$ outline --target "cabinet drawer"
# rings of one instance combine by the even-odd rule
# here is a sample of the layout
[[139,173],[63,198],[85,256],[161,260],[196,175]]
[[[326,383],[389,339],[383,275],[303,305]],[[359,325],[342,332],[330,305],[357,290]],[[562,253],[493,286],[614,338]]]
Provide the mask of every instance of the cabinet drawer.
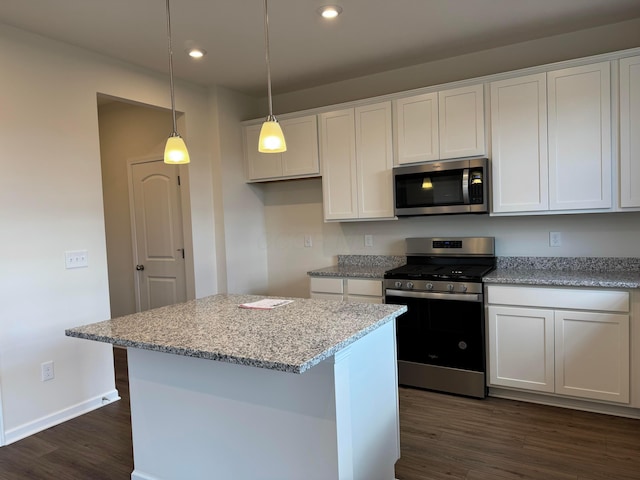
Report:
[[352,279],[347,279],[347,291],[349,295],[358,295],[373,296],[382,297],[382,281],[378,280]]
[[333,293],[342,294],[344,290],[343,285],[343,279],[339,278],[323,278],[311,277],[311,292],[316,292]]
[[541,307],[545,308],[587,310],[618,312],[629,312],[629,296],[628,292],[612,290],[597,290],[562,288],[544,288],[528,287],[494,286],[487,286],[487,300],[489,304]]

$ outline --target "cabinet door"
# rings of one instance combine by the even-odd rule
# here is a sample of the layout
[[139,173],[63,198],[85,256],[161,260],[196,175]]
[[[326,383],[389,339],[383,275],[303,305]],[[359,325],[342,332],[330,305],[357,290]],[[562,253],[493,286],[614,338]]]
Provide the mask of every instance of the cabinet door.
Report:
[[640,207],[640,135],[637,134],[640,130],[640,56],[620,59],[620,187],[620,207]]
[[358,183],[358,218],[364,219],[377,218],[393,218],[392,148],[391,102],[384,102],[355,108],[356,146],[356,167]]
[[568,210],[610,208],[612,204],[611,189],[611,160],[610,63],[605,62],[596,64],[571,68],[549,72],[547,77],[548,95],[548,104],[550,210]]
[[262,179],[277,178],[282,176],[282,155],[278,153],[260,153],[258,150],[258,142],[261,124],[244,127],[244,138],[245,158],[247,170],[247,177],[249,181],[262,180]]
[[485,155],[486,151],[485,143],[483,85],[472,86],[453,89],[439,92],[439,135],[440,159]]
[[338,294],[342,297],[344,290],[344,282],[342,278],[328,277],[329,278],[315,277],[311,277],[310,282],[310,288],[311,292],[322,293]]
[[323,203],[325,220],[356,219],[358,216],[356,167],[354,108],[320,114],[320,151],[322,162],[322,169]]
[[549,310],[495,306],[490,306],[488,310],[489,344],[489,376],[491,385],[514,387],[545,392],[554,392],[554,343],[553,312]]
[[301,117],[280,121],[287,144],[287,151],[282,153],[282,176],[287,177],[295,177],[319,175],[320,171],[319,166],[318,144],[317,121],[316,115]]
[[624,403],[629,403],[629,315],[588,312],[555,311],[555,392],[580,397]]
[[396,163],[400,165],[435,160],[439,159],[438,97],[438,96],[437,92],[420,95],[394,100],[394,133],[396,156]]
[[491,99],[491,109],[493,212],[520,212],[548,210],[548,174],[546,74],[542,73],[494,82],[490,85]]

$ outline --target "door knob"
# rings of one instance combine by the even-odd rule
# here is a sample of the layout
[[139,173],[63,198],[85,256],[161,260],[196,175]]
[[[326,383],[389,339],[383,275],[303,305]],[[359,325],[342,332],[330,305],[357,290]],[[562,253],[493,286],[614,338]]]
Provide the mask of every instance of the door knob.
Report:
[[144,270],[145,266],[144,268],[144,265],[136,265],[136,267],[135,267],[137,271],[141,271]]

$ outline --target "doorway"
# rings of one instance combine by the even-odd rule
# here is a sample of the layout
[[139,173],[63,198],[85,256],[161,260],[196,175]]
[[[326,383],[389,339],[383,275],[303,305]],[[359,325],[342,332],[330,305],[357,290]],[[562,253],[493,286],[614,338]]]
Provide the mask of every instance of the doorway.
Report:
[[[133,239],[134,224],[130,200],[133,194],[130,190],[131,165],[156,161],[162,158],[167,136],[172,127],[171,111],[98,94],[98,118],[102,175],[104,216],[106,239],[110,306],[112,318],[134,313],[140,308],[136,293],[136,283],[139,275],[135,268],[138,264],[147,266],[144,262],[137,262]],[[186,287],[184,296],[175,294],[175,301],[195,297],[194,272],[191,242],[191,223],[189,193],[188,165],[170,166],[181,179],[178,197],[184,243],[174,248],[185,248],[183,263]],[[182,119],[178,118],[179,125],[183,130]]]

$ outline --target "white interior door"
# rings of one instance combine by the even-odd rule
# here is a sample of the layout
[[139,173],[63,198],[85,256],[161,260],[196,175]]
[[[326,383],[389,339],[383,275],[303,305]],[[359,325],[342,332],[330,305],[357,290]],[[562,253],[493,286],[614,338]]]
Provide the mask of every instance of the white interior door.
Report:
[[180,302],[186,301],[185,267],[178,169],[175,165],[168,165],[160,161],[131,164],[133,234],[134,242],[134,260],[136,264],[136,300],[138,312]]

